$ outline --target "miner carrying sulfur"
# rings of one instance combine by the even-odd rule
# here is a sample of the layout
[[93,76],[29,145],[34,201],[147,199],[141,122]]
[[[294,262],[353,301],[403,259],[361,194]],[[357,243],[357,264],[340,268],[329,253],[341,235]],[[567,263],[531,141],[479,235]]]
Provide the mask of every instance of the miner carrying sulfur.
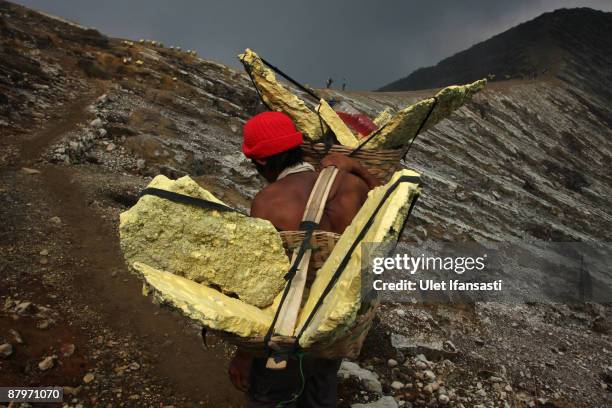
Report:
[[[242,150],[246,157],[252,160],[258,171],[270,184],[256,195],[251,206],[251,216],[269,220],[279,231],[298,231],[309,196],[318,176],[313,166],[303,161],[301,148],[302,136],[288,116],[280,112],[265,112],[257,115],[245,124]],[[266,368],[266,358],[255,358],[244,351],[238,350],[232,360],[229,369],[230,379],[237,388],[247,393],[248,407],[274,407],[281,402],[291,401],[281,406],[308,407],[335,407],[337,398],[337,372],[342,361],[308,357],[303,358],[303,372],[305,380],[303,391],[295,398],[302,387],[297,360],[290,358],[286,370],[273,370]],[[368,191],[380,183],[358,162],[344,155],[332,154],[322,159],[322,167],[335,165],[339,170],[329,195],[320,224],[322,230],[341,234],[350,223],[366,200]]]

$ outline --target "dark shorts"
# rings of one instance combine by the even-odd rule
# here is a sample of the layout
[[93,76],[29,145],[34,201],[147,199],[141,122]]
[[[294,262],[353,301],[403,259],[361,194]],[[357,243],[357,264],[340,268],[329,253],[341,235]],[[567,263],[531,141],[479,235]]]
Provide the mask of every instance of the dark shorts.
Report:
[[[267,358],[256,358],[253,362],[250,375],[250,388],[248,394],[248,408],[272,408],[282,401],[291,401],[300,392],[302,383],[298,358],[291,358],[288,362],[287,368],[283,370],[272,370],[265,368]],[[333,360],[312,358],[305,356],[302,362],[302,370],[305,382],[303,391],[296,401],[282,405],[282,407],[315,408],[335,408],[337,401],[337,388],[338,382],[337,375],[342,359]]]

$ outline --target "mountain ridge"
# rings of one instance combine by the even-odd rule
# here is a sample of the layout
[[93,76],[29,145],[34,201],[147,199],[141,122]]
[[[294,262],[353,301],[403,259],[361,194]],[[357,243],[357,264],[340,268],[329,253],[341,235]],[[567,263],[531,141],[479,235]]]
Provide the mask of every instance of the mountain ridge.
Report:
[[[444,59],[433,66],[420,68],[406,76],[381,87],[379,91],[401,91],[437,88],[449,85],[469,82],[485,77],[496,80],[513,79],[532,79],[544,76],[557,75],[564,70],[564,65],[576,61],[583,65],[580,70],[584,72],[590,72],[592,67],[603,68],[611,63],[612,37],[612,12],[605,12],[588,8],[564,8],[543,14],[531,20],[520,24]],[[597,80],[611,81],[610,75],[597,75]]]

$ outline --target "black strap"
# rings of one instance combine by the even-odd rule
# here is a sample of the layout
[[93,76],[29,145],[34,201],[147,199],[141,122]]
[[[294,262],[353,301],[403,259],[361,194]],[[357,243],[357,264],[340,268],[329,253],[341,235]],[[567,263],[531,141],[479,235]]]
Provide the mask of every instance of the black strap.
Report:
[[208,332],[208,328],[206,326],[202,326],[201,331],[201,335],[203,344],[206,349],[208,349],[208,346],[206,338]]
[[396,245],[396,247],[400,240],[404,230],[410,217],[415,206],[420,196],[421,195],[417,193],[411,203],[409,207],[407,215],[405,218],[399,231],[398,238],[395,245]]
[[152,187],[148,187],[141,191],[140,196],[141,197],[145,195],[150,195],[165,199],[174,202],[199,207],[199,208],[215,210],[225,212],[235,212],[247,215],[237,210],[222,204],[215,202],[193,197],[186,195]]
[[347,155],[351,157],[357,153],[369,142],[383,130],[387,125],[388,124],[385,124],[378,129],[373,132],[370,136],[357,147]]
[[422,130],[429,119],[434,109],[438,102],[438,98],[435,96],[433,96],[434,101],[431,106],[426,116],[415,133],[409,145],[405,151],[402,157],[402,160],[404,160],[412,146],[412,145],[421,131]]
[[[397,188],[400,184],[406,182],[416,184],[420,184],[420,177],[414,176],[401,176],[385,193],[380,202],[356,238],[349,250],[340,263],[326,287],[305,322],[300,331],[296,337],[296,344],[298,344],[299,340],[318,310],[346,267],[353,253],[363,239],[365,235],[369,230],[373,223],[376,216],[388,198]],[[413,207],[412,202],[410,207]]]
[[320,227],[319,223],[312,221],[301,221],[299,225],[299,230],[302,231],[311,231],[317,229]]
[[251,72],[251,68],[248,64],[244,63],[244,59],[241,59],[241,63],[242,61],[244,66],[247,73],[259,98],[261,102],[265,105],[268,110],[272,110],[271,108],[268,104],[264,99],[253,77]]
[[312,90],[307,88],[303,85],[282,71],[277,67],[268,62],[264,58],[260,57],[261,61],[276,73],[280,75],[287,80],[293,84],[301,90],[316,100],[318,102],[322,98]]
[[[424,127],[431,115],[434,109],[438,102],[438,98],[435,96],[433,96],[434,101],[429,110],[426,116],[419,126],[412,138],[410,143],[408,147],[402,156],[402,160],[405,158],[416,138]],[[357,153],[368,143],[382,131],[386,127],[388,123],[386,123],[378,129],[371,134],[368,138],[352,151],[348,156],[351,157]]]

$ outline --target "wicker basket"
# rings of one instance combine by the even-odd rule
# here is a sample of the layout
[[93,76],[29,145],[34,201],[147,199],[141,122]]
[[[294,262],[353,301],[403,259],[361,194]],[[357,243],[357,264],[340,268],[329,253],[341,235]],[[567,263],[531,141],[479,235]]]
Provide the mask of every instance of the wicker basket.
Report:
[[[386,182],[390,179],[391,175],[401,167],[401,160],[404,154],[402,150],[373,150],[364,148],[359,151],[352,157],[359,161],[374,175],[382,182]],[[321,160],[325,155],[326,148],[324,144],[320,143],[313,144],[303,143],[301,146],[306,161],[318,168]],[[353,148],[340,145],[334,145],[330,148],[329,153],[339,153],[347,155],[353,151]]]
[[[333,249],[340,236],[339,234],[323,231],[314,231],[311,240],[311,245],[312,253],[309,268],[309,272],[312,270],[318,270],[323,264]],[[290,258],[293,251],[300,246],[305,236],[305,231],[282,231],[280,234],[287,254]]]
[[[364,340],[371,326],[375,311],[375,305],[368,305],[365,311],[360,314],[352,326],[342,335],[327,342],[315,345],[305,351],[314,356],[322,358],[356,358],[359,354]],[[315,231],[311,238],[312,255],[309,270],[309,276],[311,271],[316,272],[323,264],[333,249],[339,238],[339,234],[323,231]],[[226,332],[211,330],[217,337],[244,350],[259,356],[265,356],[267,352],[263,337],[242,337]],[[289,255],[300,245],[305,235],[305,231],[282,231],[281,235],[285,249]],[[276,348],[280,350],[289,350],[293,348],[295,338],[286,336],[274,336],[271,340]]]

